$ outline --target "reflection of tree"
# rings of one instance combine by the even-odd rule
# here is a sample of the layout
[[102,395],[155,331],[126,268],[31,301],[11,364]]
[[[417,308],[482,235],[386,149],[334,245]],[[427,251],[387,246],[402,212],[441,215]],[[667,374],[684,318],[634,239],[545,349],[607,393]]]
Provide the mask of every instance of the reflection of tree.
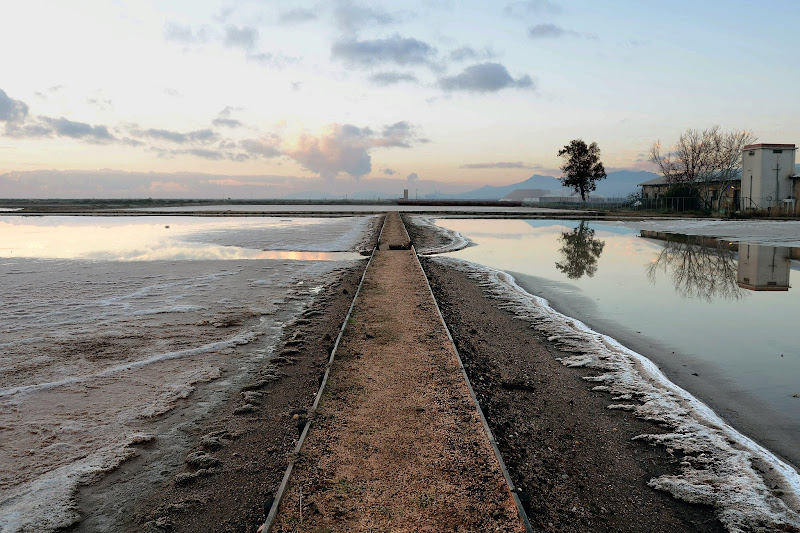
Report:
[[737,264],[735,258],[736,252],[717,240],[699,237],[660,234],[659,239],[663,240],[664,247],[654,261],[647,266],[647,275],[652,283],[656,283],[656,275],[659,270],[670,274],[676,291],[683,297],[703,299],[710,302],[715,298],[730,299],[738,299],[744,297],[744,292],[737,286]]
[[571,279],[579,279],[584,276],[592,277],[597,272],[597,261],[605,245],[604,241],[593,238],[595,231],[587,226],[583,220],[579,225],[570,232],[563,233],[559,239],[563,244],[560,252],[564,258],[562,262],[557,262],[555,266]]

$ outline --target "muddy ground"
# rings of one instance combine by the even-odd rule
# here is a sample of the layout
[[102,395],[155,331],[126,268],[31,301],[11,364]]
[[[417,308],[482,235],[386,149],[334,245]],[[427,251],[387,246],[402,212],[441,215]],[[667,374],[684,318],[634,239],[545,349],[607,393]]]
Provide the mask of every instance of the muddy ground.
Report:
[[[439,306],[459,351],[481,407],[494,434],[513,481],[531,499],[527,506],[529,519],[536,531],[725,531],[710,507],[685,503],[646,485],[650,479],[666,473],[677,473],[680,458],[669,454],[662,448],[631,440],[638,434],[663,432],[657,425],[637,419],[628,412],[606,409],[612,402],[608,393],[591,391],[591,385],[582,379],[590,371],[566,368],[554,358],[566,356],[523,321],[516,319],[508,312],[497,309],[477,285],[462,273],[439,265],[427,258],[421,258]],[[419,230],[406,220],[414,246],[427,247],[436,246],[436,236]]]
[[[609,396],[592,390],[582,378],[586,371],[565,368],[554,359],[560,354],[525,323],[494,307],[475,284],[460,273],[422,260],[433,290],[467,368],[472,383],[514,481],[531,498],[527,508],[535,530],[548,531],[724,531],[710,508],[683,503],[646,485],[650,478],[676,471],[680,458],[670,456],[664,449],[631,440],[636,434],[657,432],[659,428],[624,411],[608,411]],[[220,406],[204,427],[193,428],[187,438],[192,444],[184,462],[140,500],[117,531],[185,531],[256,532],[280,482],[301,428],[293,414],[312,405],[329,354],[360,279],[361,269],[344,272],[297,321],[287,327],[281,356],[264,367],[242,391],[234,391],[229,402]],[[431,236],[409,227],[412,243],[434,243]]]

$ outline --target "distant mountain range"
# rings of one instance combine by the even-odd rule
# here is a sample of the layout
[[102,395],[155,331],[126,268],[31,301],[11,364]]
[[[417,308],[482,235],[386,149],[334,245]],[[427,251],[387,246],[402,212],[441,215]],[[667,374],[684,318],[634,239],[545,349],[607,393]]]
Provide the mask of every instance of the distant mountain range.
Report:
[[[458,194],[449,194],[427,195],[428,198],[475,200],[498,200],[518,189],[546,189],[551,191],[554,196],[568,196],[573,193],[572,189],[562,187],[559,179],[552,176],[534,175],[526,180],[518,183],[504,186],[488,186]],[[593,194],[609,197],[624,197],[633,192],[637,191],[637,184],[659,177],[659,174],[643,171],[631,171],[623,170],[608,173],[607,178],[597,182],[597,189]]]

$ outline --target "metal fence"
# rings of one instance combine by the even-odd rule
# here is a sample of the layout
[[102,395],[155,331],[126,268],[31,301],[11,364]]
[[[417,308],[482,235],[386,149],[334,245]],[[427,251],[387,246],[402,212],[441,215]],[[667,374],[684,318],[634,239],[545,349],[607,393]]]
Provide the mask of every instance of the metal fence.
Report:
[[586,209],[607,211],[611,210],[622,211],[634,211],[638,210],[662,212],[701,211],[703,208],[699,199],[695,197],[650,198],[633,198],[629,197],[619,198],[605,198],[601,199],[589,198],[586,202],[574,201],[565,201],[558,199],[549,200],[545,197],[536,202],[523,202],[523,205],[542,207],[566,209]]
[[697,197],[675,197],[641,198],[632,197],[618,198],[589,198],[585,203],[578,200],[567,201],[563,198],[556,198],[550,199],[543,197],[534,202],[524,201],[523,205],[538,207],[543,207],[565,209],[585,209],[607,211],[643,211],[659,213],[699,212],[726,215],[794,217],[800,216],[800,202],[790,199],[777,202],[768,197],[762,198],[750,198],[746,197],[738,198],[736,204],[724,198],[720,206],[716,200],[705,201]]

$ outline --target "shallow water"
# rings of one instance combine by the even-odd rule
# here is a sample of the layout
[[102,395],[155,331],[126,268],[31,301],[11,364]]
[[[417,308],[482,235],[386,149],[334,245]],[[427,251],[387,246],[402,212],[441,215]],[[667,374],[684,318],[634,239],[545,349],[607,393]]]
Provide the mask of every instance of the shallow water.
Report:
[[800,291],[790,288],[790,276],[799,276],[798,249],[697,239],[633,230],[593,222],[526,220],[439,220],[438,224],[463,234],[477,244],[450,255],[518,274],[518,282],[532,293],[549,298],[558,309],[560,300],[570,300],[569,310],[591,326],[594,321],[610,322],[669,347],[717,373],[724,380],[800,424],[800,375],[800,348],[793,337],[796,310],[800,308]]
[[136,452],[136,445],[153,440],[159,416],[188,401],[208,411],[211,399],[191,396],[199,384],[224,378],[228,390],[271,354],[283,324],[305,308],[336,270],[364,258],[355,252],[367,231],[371,217],[336,219],[269,220],[225,219],[55,217],[37,218],[7,217],[0,220],[0,284],[0,505],[0,531],[52,530],[77,520],[74,498],[78,487],[113,469]]
[[[592,370],[585,378],[593,390],[608,392],[612,402],[607,408],[626,410],[660,425],[668,432],[640,435],[635,439],[660,445],[680,458],[679,473],[652,478],[648,484],[684,500],[712,505],[719,519],[732,531],[780,530],[800,527],[800,473],[788,463],[800,464],[797,443],[800,433],[792,384],[798,385],[797,352],[791,350],[791,309],[797,307],[789,283],[797,250],[675,235],[645,233],[596,223],[556,221],[500,221],[438,220],[439,224],[472,240],[477,245],[433,259],[464,272],[504,309],[526,322],[562,350],[561,363]],[[750,335],[763,335],[750,345]],[[782,308],[778,297],[790,298]]]

